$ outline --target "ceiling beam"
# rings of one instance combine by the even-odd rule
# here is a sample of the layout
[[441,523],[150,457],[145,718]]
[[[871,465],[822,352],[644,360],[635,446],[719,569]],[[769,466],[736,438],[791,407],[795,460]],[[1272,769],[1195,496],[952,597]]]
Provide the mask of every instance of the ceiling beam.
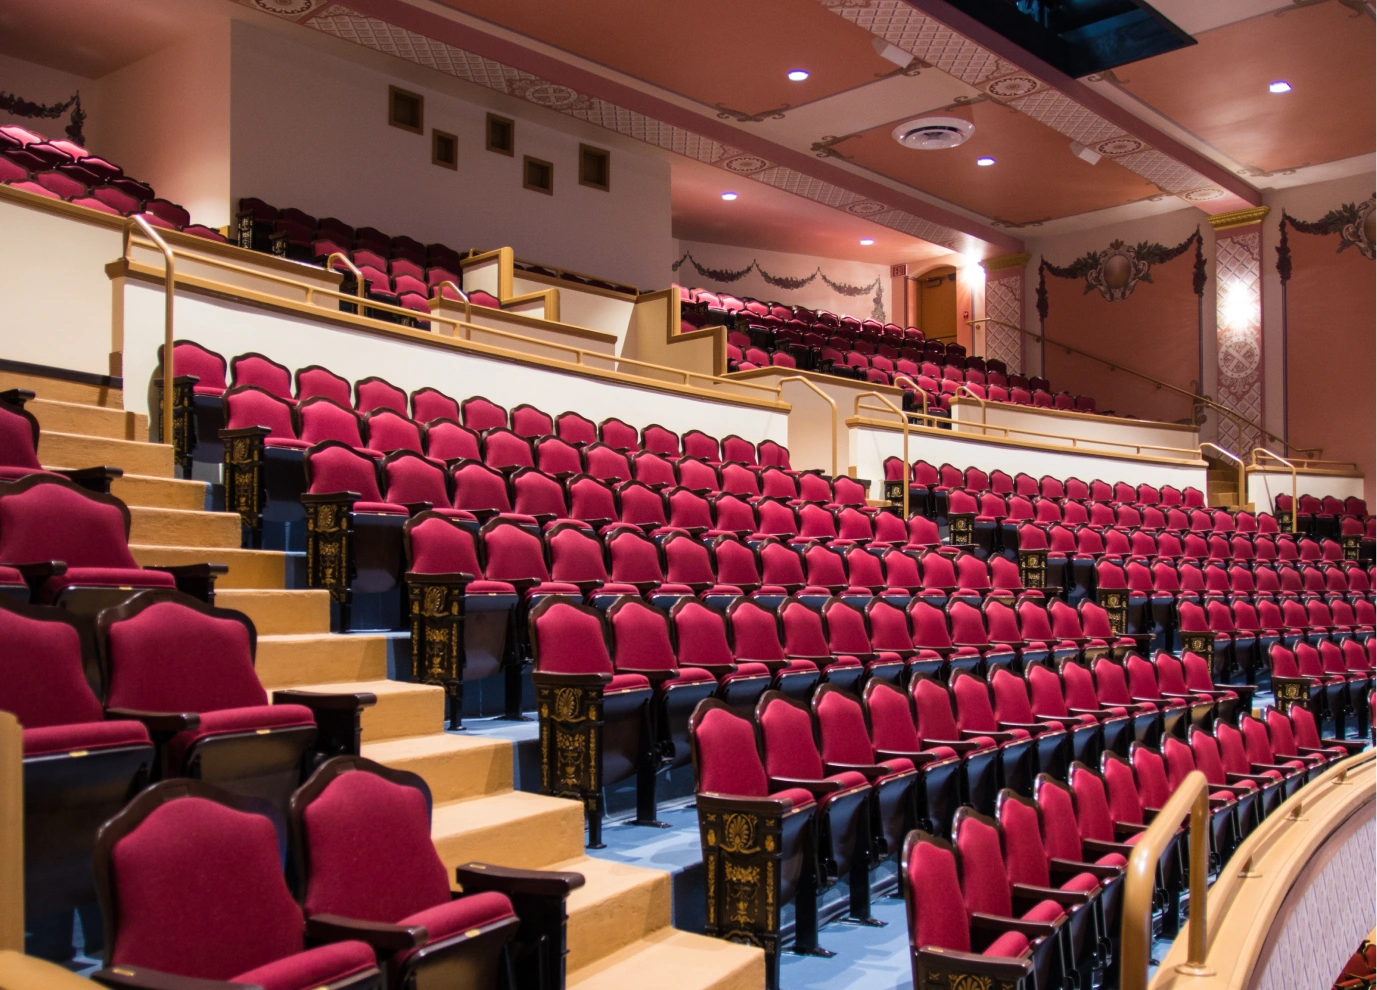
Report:
[[[1232,171],[1190,148],[1064,72],[1030,53],[946,0],[903,0],[909,5],[1026,72],[1165,155],[1190,168],[1249,205],[1257,206],[1262,204],[1262,193]],[[1232,209],[1226,200],[1193,204],[1208,212],[1216,212],[1215,208]]]
[[738,128],[712,115],[705,115],[439,13],[398,0],[348,0],[351,9],[488,58],[708,138],[820,180],[992,245],[1002,253],[1017,253],[1024,248],[1023,242],[1007,233],[881,183],[854,174],[804,152],[796,151]]

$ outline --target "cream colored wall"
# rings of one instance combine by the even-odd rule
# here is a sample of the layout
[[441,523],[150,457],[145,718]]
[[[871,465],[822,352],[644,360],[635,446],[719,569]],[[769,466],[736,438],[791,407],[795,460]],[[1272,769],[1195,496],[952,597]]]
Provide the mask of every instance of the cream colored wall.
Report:
[[[64,102],[80,90],[83,108],[88,115],[84,130],[89,145],[97,131],[97,114],[93,112],[98,102],[93,80],[23,60],[10,55],[0,54],[0,89],[34,103],[55,104]],[[69,122],[69,115],[56,119],[36,119],[23,117],[0,110],[0,124],[14,124],[55,139],[66,137],[65,129]]]
[[[1176,430],[1115,418],[1099,417],[1062,416],[1029,408],[997,403],[983,407],[985,425],[1007,427],[1028,432],[1013,434],[1013,438],[1028,441],[1037,440],[1041,435],[1052,434],[1088,442],[1104,441],[1198,450],[1198,431]],[[962,424],[981,424],[982,408],[976,400],[962,398],[952,403],[951,418],[956,430],[962,430]],[[965,428],[977,433],[973,425]]]
[[[597,421],[616,415],[638,426],[654,421],[679,432],[696,427],[715,435],[738,434],[754,442],[769,439],[787,443],[787,413],[615,384],[584,375],[502,361],[479,355],[346,329],[184,292],[176,300],[177,334],[226,355],[258,350],[293,369],[317,362],[352,380],[376,374],[409,391],[428,385],[461,399],[478,393],[507,406],[528,401],[555,415],[571,408]],[[163,327],[163,296],[161,287],[130,281],[124,292],[126,408],[145,413]]]
[[[1276,495],[1291,496],[1293,488],[1291,472],[1284,469],[1261,471],[1250,469],[1247,478],[1248,500],[1254,504],[1258,511],[1273,511]],[[1312,495],[1320,498],[1332,496],[1341,500],[1351,497],[1364,498],[1364,478],[1302,473],[1296,477],[1295,491],[1297,495]]]
[[[937,438],[910,434],[909,463],[921,458],[935,465],[950,463],[962,469],[972,466],[988,471],[999,469],[1013,475],[1024,471],[1036,478],[1048,473],[1059,478],[1075,476],[1087,481],[1096,478],[1112,483],[1122,481],[1134,484],[1194,486],[1204,491],[1206,487],[1206,469],[1203,462],[1198,466],[1151,463],[1103,455],[1090,456],[952,438]],[[890,456],[902,457],[902,434],[896,431],[862,427],[848,429],[848,446],[859,477],[873,479],[872,498],[882,498],[883,460]]]
[[[620,341],[625,337],[635,302],[628,298],[614,298],[591,292],[581,291],[577,283],[560,281],[558,285],[560,304],[560,322],[617,335]],[[522,277],[519,271],[513,275],[513,295],[541,292],[552,287],[550,282]]]
[[0,358],[105,375],[111,374],[112,326],[112,291],[103,266],[119,257],[122,241],[119,229],[103,224],[84,222],[0,198],[0,271],[4,271],[4,332]]
[[[539,122],[547,113],[522,103],[520,112],[498,111],[517,120],[515,157],[485,151],[485,107],[466,98],[489,99],[479,87],[423,70],[410,79],[373,66],[402,65],[383,57],[370,59],[355,45],[316,38],[309,45],[248,23],[235,22],[232,49],[233,196],[257,196],[281,207],[294,206],[316,216],[332,215],[353,226],[373,225],[387,233],[447,244],[459,250],[513,246],[520,257],[649,288],[667,285],[671,252],[669,164],[661,158],[610,145],[603,128],[574,124],[559,114],[559,130]],[[389,126],[386,115],[389,83],[424,95],[424,136]],[[579,141],[612,148],[610,193],[579,185],[576,175]],[[522,187],[523,154],[552,162],[555,170],[553,196]],[[431,130],[435,127],[458,136],[458,170],[431,165]]]
[[[886,320],[891,312],[902,313],[902,300],[896,308],[892,303],[892,290],[888,265],[863,263],[838,259],[783,253],[719,244],[680,240],[674,257],[676,261],[687,251],[705,268],[724,270],[743,270],[754,260],[773,277],[806,278],[819,268],[834,282],[867,287],[880,278],[879,319]],[[876,315],[874,292],[858,296],[845,296],[831,289],[819,278],[799,289],[789,290],[769,285],[756,270],[736,282],[718,283],[702,275],[686,259],[677,271],[671,272],[667,266],[658,277],[660,286],[669,282],[763,300],[850,315],[862,320]]]

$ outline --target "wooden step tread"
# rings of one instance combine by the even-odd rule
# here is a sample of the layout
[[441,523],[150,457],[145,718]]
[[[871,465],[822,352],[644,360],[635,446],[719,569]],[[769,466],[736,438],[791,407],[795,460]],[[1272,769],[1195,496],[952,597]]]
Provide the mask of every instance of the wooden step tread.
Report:
[[236,609],[247,614],[254,623],[260,638],[272,635],[301,634],[326,634],[330,632],[330,604],[328,591],[317,589],[217,589],[216,604],[221,607]]
[[122,467],[127,473],[172,478],[174,465],[171,446],[69,433],[43,431],[40,436],[37,454],[42,464],[66,468],[80,468],[104,465]]
[[393,768],[416,773],[425,778],[436,804],[508,792],[513,789],[513,755],[511,741],[459,732],[440,732],[427,735],[401,738],[366,744],[362,748],[362,756]]
[[330,633],[327,628],[325,632],[259,635],[256,668],[260,681],[269,689],[346,681],[368,681],[385,680],[388,675],[388,638],[383,635],[356,634],[344,635]]
[[443,729],[444,706],[444,690],[439,686],[412,684],[382,679],[301,684],[291,686],[307,692],[326,693],[371,692],[377,696],[377,704],[364,709],[362,717],[362,739],[363,743],[439,732]]
[[566,981],[566,990],[623,990],[629,986],[671,987],[675,990],[758,990],[765,984],[764,952],[760,949],[665,927],[591,964],[569,972]]
[[24,407],[35,416],[44,432],[59,432],[130,441],[148,441],[147,416],[122,409],[46,398],[40,395]]
[[469,861],[490,862],[523,869],[542,869],[583,856],[583,806],[578,802],[519,791],[509,791],[498,794],[435,804],[432,820],[432,838],[442,859],[450,866]]
[[285,556],[282,552],[228,548],[210,548],[194,546],[164,546],[132,544],[130,548],[135,558],[141,566],[160,565],[168,566],[212,562],[228,564],[230,571],[217,580],[217,590],[239,588],[282,589],[285,581]]
[[19,388],[34,392],[37,397],[57,401],[123,410],[123,390],[65,380],[0,370],[0,391]]
[[199,509],[184,509],[138,506],[130,506],[131,524],[129,539],[134,543],[157,546],[205,546],[209,552],[221,549],[241,549],[242,537],[242,525],[238,513],[210,512]]
[[585,885],[572,893],[566,902],[569,918],[567,968],[571,971],[593,963],[669,925],[672,917],[672,894],[669,874],[663,871],[584,856],[552,867],[557,870],[579,872],[585,877]]
[[136,506],[203,511],[207,508],[208,485],[201,481],[127,473],[113,483],[111,492],[132,508]]

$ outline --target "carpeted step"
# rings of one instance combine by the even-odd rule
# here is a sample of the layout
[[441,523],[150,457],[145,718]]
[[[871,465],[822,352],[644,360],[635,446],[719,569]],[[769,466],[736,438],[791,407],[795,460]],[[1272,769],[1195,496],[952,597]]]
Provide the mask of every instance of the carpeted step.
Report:
[[548,868],[583,856],[583,807],[577,802],[518,791],[435,804],[432,821],[432,838],[443,861],[450,866],[469,861],[489,862],[511,867],[531,869]]
[[37,396],[24,407],[37,418],[43,432],[58,432],[121,440],[146,442],[148,438],[148,416],[121,409],[45,398],[44,393],[35,388]]
[[134,474],[126,474],[112,483],[112,493],[131,507],[137,506],[198,511],[206,510],[207,488],[206,482],[163,477],[156,477]]
[[571,862],[555,865],[554,869],[575,871],[585,875],[586,885],[572,893],[567,903],[569,916],[567,969],[572,971],[612,954],[671,924],[671,875],[662,871],[585,856]]
[[328,634],[330,630],[329,592],[324,590],[307,590],[227,589],[216,593],[216,603],[219,607],[236,609],[248,615],[253,622],[259,635],[260,656],[264,639],[271,636],[290,634]]
[[675,990],[760,990],[765,980],[764,953],[760,949],[665,927],[590,964],[568,972],[565,990],[620,990],[632,986],[660,987]]
[[436,804],[510,791],[513,787],[513,761],[512,744],[506,740],[467,734],[438,732],[430,735],[401,738],[367,744],[362,747],[362,755],[392,768],[417,773],[425,779]]
[[387,680],[360,680],[288,685],[305,691],[322,693],[371,692],[377,696],[377,703],[364,710],[362,720],[362,741],[366,743],[436,733],[442,731],[444,708],[444,690],[439,686],[411,684]]
[[217,590],[237,588],[282,589],[285,581],[285,561],[282,552],[225,548],[210,548],[194,546],[151,546],[131,543],[131,551],[140,565],[179,565],[212,562],[228,564],[230,570],[217,581]]
[[[386,636],[365,634],[340,635],[327,632],[320,633],[259,635],[256,668],[260,681],[269,689],[328,682],[387,679],[388,640]],[[434,732],[441,728],[437,723]]]
[[129,537],[131,543],[153,546],[199,546],[213,550],[226,549],[240,549],[242,541],[242,528],[238,513],[212,512],[194,510],[130,506],[131,526]]
[[173,476],[173,456],[171,446],[69,433],[43,431],[40,436],[38,454],[40,462],[46,465],[67,468],[80,468],[104,465],[120,467],[129,473],[169,478]]

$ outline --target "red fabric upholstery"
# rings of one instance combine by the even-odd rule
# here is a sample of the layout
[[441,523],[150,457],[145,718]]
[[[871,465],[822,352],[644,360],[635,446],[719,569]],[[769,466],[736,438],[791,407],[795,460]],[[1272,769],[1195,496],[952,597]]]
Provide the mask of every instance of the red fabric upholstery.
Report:
[[[25,758],[79,750],[89,750],[122,746],[149,744],[149,736],[142,723],[135,721],[79,721],[73,720],[72,724],[54,724],[43,727],[24,728],[22,735],[23,753]],[[0,705],[5,710],[10,710],[7,705]]]
[[1070,782],[1075,796],[1075,812],[1080,836],[1103,841],[1115,841],[1113,821],[1103,781],[1093,773],[1073,769]]
[[34,446],[32,426],[29,420],[17,413],[4,409],[0,409],[0,465],[35,471],[42,470]]
[[[875,756],[867,730],[863,711],[859,702],[853,696],[830,690],[815,702],[814,709],[821,730],[822,758],[825,762],[864,765],[874,763]],[[912,762],[895,760],[907,765],[899,769],[912,769]]]
[[376,462],[371,458],[349,447],[331,445],[311,450],[305,457],[311,482],[309,491],[313,494],[355,493],[365,502],[383,502],[378,485]]
[[410,527],[411,560],[409,569],[421,573],[470,573],[477,579],[484,576],[478,560],[475,538],[467,528],[454,525],[439,517],[428,517]]
[[1016,883],[1044,886],[1050,885],[1050,863],[1042,841],[1037,809],[1017,800],[1006,800],[1000,806],[1000,825],[1003,833],[1005,865],[1009,880]]
[[397,923],[404,925],[420,925],[426,928],[431,943],[463,933],[471,929],[483,927],[514,916],[514,911],[508,896],[499,892],[482,892],[442,902],[401,919]]
[[83,671],[81,643],[75,628],[63,622],[49,622],[27,618],[6,610],[0,610],[0,638],[7,646],[0,654],[0,709],[14,713],[26,730],[78,723],[100,722],[104,712],[87,682]]
[[614,646],[614,663],[620,668],[630,668],[634,670],[670,670],[678,668],[670,638],[668,622],[663,612],[637,599],[626,599],[608,613],[608,622],[612,630]]
[[370,412],[365,418],[367,430],[367,441],[369,448],[386,453],[396,450],[410,450],[418,453],[422,453],[422,439],[419,425],[391,408],[380,408]]
[[752,797],[765,797],[768,793],[768,780],[757,750],[755,731],[751,721],[734,715],[722,709],[713,709],[706,713],[695,729],[695,739],[699,755],[698,791]]
[[604,637],[603,623],[599,615],[588,612],[565,602],[557,602],[532,620],[532,634],[538,654],[537,669],[542,672],[594,674],[613,673],[613,666]]
[[234,982],[260,986],[265,990],[311,990],[334,983],[371,968],[376,964],[373,951],[366,943],[351,940],[320,946],[258,967],[233,977]]
[[408,404],[406,393],[398,387],[378,378],[364,378],[355,384],[355,407],[361,414],[380,409],[390,409],[402,417],[406,417]]
[[[919,842],[913,846],[909,861],[905,864],[912,892],[912,913],[909,923],[913,943],[918,946],[960,951],[970,951],[969,917],[965,906],[954,853],[929,842]],[[1001,945],[1000,954],[1011,953],[1015,946],[1011,942]],[[1027,946],[1026,939],[1017,953]]]
[[62,559],[71,568],[109,568],[138,570],[139,566],[129,551],[122,514],[116,506],[97,502],[76,491],[57,484],[40,484],[20,493],[0,496],[0,560],[14,565]]
[[282,399],[291,400],[291,374],[288,369],[260,355],[246,354],[235,357],[230,363],[234,386],[249,385],[256,386]]
[[735,643],[736,660],[779,661],[785,660],[785,651],[780,639],[776,614],[750,601],[741,601],[731,610],[730,614]]
[[[199,741],[216,735],[303,726],[314,726],[314,718],[310,709],[296,705],[263,705],[250,707],[228,708],[202,712],[200,723],[196,728],[174,735],[167,745],[167,758],[170,766],[180,767],[192,746]],[[171,711],[187,709],[165,709]]]
[[40,590],[40,599],[51,602],[64,588],[87,586],[149,588],[175,588],[175,578],[165,571],[118,568],[82,567],[69,567],[65,573],[48,579]]
[[1105,787],[1108,792],[1109,809],[1114,821],[1135,824],[1143,824],[1143,802],[1139,793],[1132,766],[1123,761],[1116,759],[1107,759],[1103,769]]
[[1009,917],[1013,913],[1011,885],[1005,871],[998,829],[968,816],[959,823],[956,836],[956,845],[961,855],[963,870],[962,883],[967,911]]
[[1059,786],[1045,784],[1036,789],[1036,799],[1042,818],[1042,834],[1044,846],[1049,857],[1079,861],[1083,860],[1082,834],[1071,795]]

